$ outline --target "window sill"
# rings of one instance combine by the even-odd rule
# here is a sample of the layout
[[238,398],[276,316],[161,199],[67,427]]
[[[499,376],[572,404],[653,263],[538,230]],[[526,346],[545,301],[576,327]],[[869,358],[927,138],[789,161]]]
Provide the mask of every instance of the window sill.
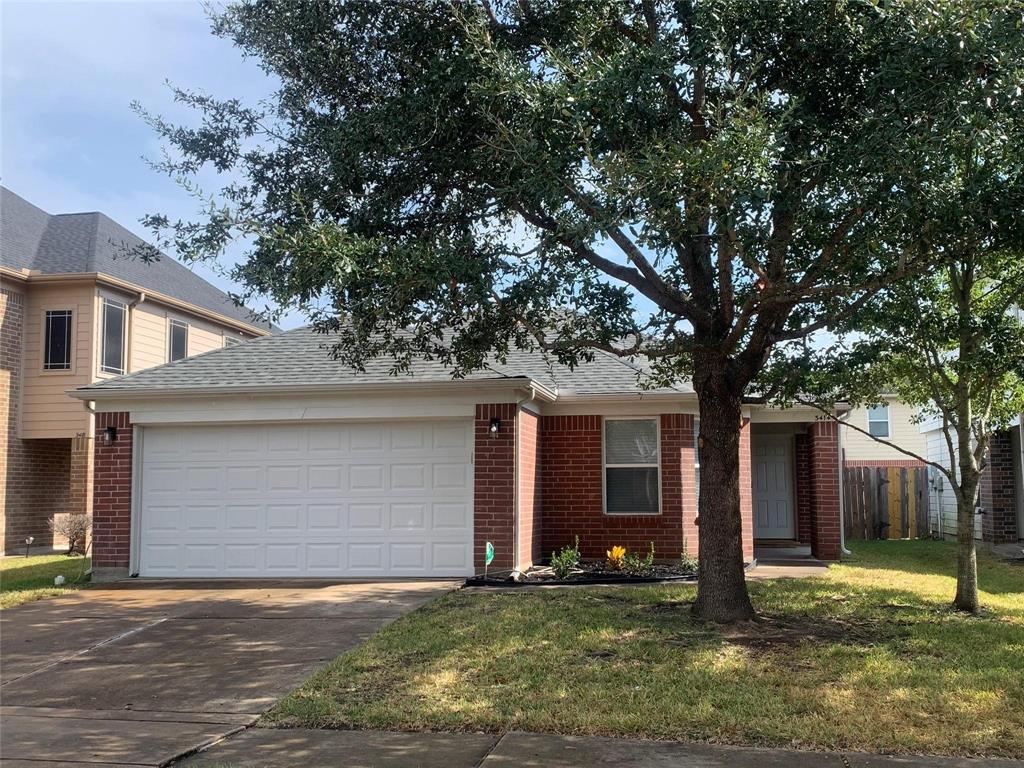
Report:
[[601,513],[605,516],[616,517],[657,517],[662,515],[662,511],[650,512],[614,512],[604,511]]

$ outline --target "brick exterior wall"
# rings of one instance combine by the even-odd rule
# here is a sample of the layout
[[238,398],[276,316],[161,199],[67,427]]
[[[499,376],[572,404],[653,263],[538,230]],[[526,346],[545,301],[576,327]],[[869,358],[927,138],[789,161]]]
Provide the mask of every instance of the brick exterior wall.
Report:
[[[485,543],[490,540],[495,548],[495,557],[490,570],[509,570],[514,567],[515,527],[515,455],[517,419],[515,403],[477,405],[475,409],[474,502],[474,566],[479,572],[484,569]],[[495,436],[490,435],[490,420],[498,417],[501,421],[499,433]]]
[[542,548],[544,557],[579,537],[583,558],[601,559],[612,545],[618,544],[642,553],[654,541],[656,558],[676,560],[682,548],[685,512],[687,529],[694,532],[686,538],[692,554],[696,554],[694,482],[693,416],[678,414],[662,414],[660,418],[660,431],[662,511],[660,515],[607,515],[603,513],[602,476],[603,468],[602,445],[603,418],[599,416],[543,416],[540,421],[541,449]]
[[539,562],[542,557],[541,521],[542,517],[541,490],[541,466],[539,425],[540,419],[538,415],[525,409],[519,409],[517,430],[519,458],[518,496],[519,519],[517,567],[525,568],[534,563]]
[[[94,445],[93,553],[93,569],[127,569],[129,564],[131,512],[132,459],[133,432],[128,413],[99,413],[96,417],[96,438]],[[117,427],[117,440],[109,445],[102,439],[106,426]]]
[[823,560],[838,560],[840,556],[840,534],[839,427],[836,423],[822,420],[808,425],[808,436],[810,443],[810,479],[812,532],[810,541],[813,556]]
[[989,446],[988,465],[982,476],[980,491],[980,504],[984,511],[982,518],[982,537],[985,542],[996,544],[1018,541],[1014,463],[1015,459],[1010,431],[1003,431],[993,435]]
[[809,435],[797,433],[794,440],[795,500],[796,505],[797,539],[800,544],[810,545],[812,541],[811,474],[811,443]]

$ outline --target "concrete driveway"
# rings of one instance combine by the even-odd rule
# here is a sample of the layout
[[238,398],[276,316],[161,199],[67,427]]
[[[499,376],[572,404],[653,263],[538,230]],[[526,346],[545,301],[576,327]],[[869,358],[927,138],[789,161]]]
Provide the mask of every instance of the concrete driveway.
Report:
[[0,612],[0,712],[3,766],[81,763],[100,765],[158,765],[246,726],[325,662],[362,641],[382,626],[458,585],[451,581],[326,582],[322,581],[158,581],[134,580],[102,586]]

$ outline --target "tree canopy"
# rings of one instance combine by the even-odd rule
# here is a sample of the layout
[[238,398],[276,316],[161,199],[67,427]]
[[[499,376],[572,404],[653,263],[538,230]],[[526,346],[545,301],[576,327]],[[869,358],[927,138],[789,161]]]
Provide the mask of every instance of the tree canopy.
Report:
[[210,259],[240,235],[251,245],[236,275],[251,291],[308,312],[322,328],[336,332],[337,352],[355,366],[371,355],[391,354],[398,369],[413,355],[437,355],[463,373],[514,347],[541,346],[569,365],[595,348],[646,359],[655,385],[691,376],[701,404],[702,484],[700,553],[703,596],[726,571],[735,597],[716,617],[750,615],[740,564],[738,438],[741,399],[774,349],[849,317],[886,285],[923,271],[934,255],[911,230],[914,186],[946,149],[942,138],[961,117],[960,101],[983,92],[1010,50],[1020,50],[1020,5],[1016,0],[989,0],[968,4],[926,0],[422,0],[239,0],[214,15],[214,30],[254,58],[281,84],[275,97],[259,106],[179,89],[176,97],[198,109],[202,124],[186,128],[148,117],[173,150],[160,167],[189,184],[201,168],[214,167],[229,179],[208,201],[199,222],[170,222],[156,214],[149,222],[187,256]]

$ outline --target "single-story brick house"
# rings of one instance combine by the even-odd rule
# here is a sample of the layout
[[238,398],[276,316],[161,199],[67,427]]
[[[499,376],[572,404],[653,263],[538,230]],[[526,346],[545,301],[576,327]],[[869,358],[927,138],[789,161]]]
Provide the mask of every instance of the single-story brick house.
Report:
[[[81,387],[71,393],[96,412],[94,527],[93,557],[96,577],[463,576],[482,569],[485,541],[495,544],[494,569],[526,568],[579,536],[584,557],[601,557],[614,544],[645,550],[653,540],[658,557],[675,560],[683,548],[697,552],[696,493],[700,470],[695,445],[697,399],[691,388],[644,389],[636,366],[604,353],[570,371],[531,353],[514,352],[506,362],[455,381],[439,362],[416,361],[408,374],[390,375],[390,360],[373,361],[360,373],[329,357],[324,336],[302,329],[251,341],[134,374]],[[837,425],[807,409],[780,410],[752,404],[745,411],[742,438],[743,550],[752,560],[756,538],[806,543],[819,559],[837,560],[841,551],[840,461]]]

